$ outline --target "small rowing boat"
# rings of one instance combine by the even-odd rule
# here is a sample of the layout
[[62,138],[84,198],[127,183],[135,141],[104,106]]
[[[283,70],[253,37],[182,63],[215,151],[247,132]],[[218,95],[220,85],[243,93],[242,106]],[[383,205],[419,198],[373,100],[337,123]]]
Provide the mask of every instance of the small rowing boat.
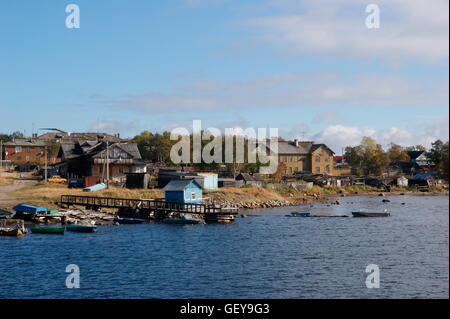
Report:
[[114,223],[125,224],[140,224],[144,222],[144,220],[143,219],[131,218],[124,218],[116,217],[113,221]]
[[73,224],[66,226],[66,228],[67,231],[76,232],[89,233],[93,233],[97,231],[97,226],[93,225],[84,225]]
[[44,226],[38,226],[36,227],[31,227],[30,229],[32,233],[45,234],[64,234],[65,230],[65,227]]
[[194,218],[188,215],[186,216],[184,215],[177,218],[167,218],[163,219],[163,223],[168,224],[198,224],[203,221],[202,220]]
[[285,215],[288,217],[308,217],[312,214],[309,212],[291,212],[290,215]]
[[386,210],[382,211],[384,212],[370,212],[364,211],[352,212],[353,217],[385,217],[390,216],[390,213]]
[[20,237],[26,234],[27,233],[26,229],[18,228],[13,228],[4,227],[0,228],[0,236],[19,237]]

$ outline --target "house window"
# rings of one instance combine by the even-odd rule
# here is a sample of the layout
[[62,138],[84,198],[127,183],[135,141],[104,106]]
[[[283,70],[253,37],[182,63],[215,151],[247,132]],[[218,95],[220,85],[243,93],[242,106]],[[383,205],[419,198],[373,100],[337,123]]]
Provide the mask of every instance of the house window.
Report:
[[318,154],[315,158],[315,161],[319,163],[321,160],[320,154],[319,156]]
[[37,156],[35,157],[36,161],[40,161],[40,156]]
[[325,172],[328,173],[330,173],[330,167],[328,164],[325,168]]
[[192,192],[191,195],[191,200],[195,200],[196,198],[196,196],[195,192]]
[[26,161],[30,161],[30,156],[26,156]]
[[20,146],[16,146],[15,151],[18,152],[22,152],[22,147]]
[[21,161],[22,159],[22,157],[21,156],[17,156],[16,159],[17,161]]
[[26,147],[26,152],[29,153],[30,151],[30,147]]
[[316,173],[320,173],[320,167],[316,167]]
[[328,162],[326,163],[330,162],[330,158],[328,157],[326,157],[325,160],[325,162]]
[[35,150],[35,152],[38,152],[36,153],[41,152],[41,148],[40,147],[36,147]]

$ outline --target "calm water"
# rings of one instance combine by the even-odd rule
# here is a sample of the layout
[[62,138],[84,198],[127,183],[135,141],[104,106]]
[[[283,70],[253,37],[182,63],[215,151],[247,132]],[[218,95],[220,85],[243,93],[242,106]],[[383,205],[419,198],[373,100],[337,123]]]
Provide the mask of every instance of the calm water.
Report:
[[[283,216],[295,208],[260,210],[258,216],[241,219],[230,225],[202,225],[184,226],[153,224],[100,227],[97,234],[67,233],[63,236],[30,234],[20,239],[0,237],[0,298],[362,298],[449,298],[449,197],[421,197],[399,196],[390,198],[392,203],[381,204],[381,197],[350,197],[341,199],[342,206],[315,205],[311,211],[345,214],[359,208],[390,209],[393,215],[388,218],[288,218]],[[380,268],[381,288],[368,290],[365,285],[365,269],[368,264],[377,264]],[[66,275],[65,269],[68,264],[76,264],[80,267],[81,289],[67,289],[65,285]]]

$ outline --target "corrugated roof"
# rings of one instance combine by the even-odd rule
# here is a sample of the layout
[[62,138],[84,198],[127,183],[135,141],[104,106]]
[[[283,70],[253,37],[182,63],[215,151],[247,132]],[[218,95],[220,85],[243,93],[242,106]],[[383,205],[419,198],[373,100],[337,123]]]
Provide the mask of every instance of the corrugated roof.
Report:
[[198,186],[197,187],[201,188],[201,187],[195,180],[191,179],[184,179],[180,180],[172,180],[162,189],[165,191],[183,191],[192,183],[193,183]]

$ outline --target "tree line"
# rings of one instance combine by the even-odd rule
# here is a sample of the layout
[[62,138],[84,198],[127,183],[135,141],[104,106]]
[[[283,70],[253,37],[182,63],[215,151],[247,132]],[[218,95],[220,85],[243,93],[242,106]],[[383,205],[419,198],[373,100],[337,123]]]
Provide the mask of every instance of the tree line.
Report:
[[449,141],[445,142],[437,140],[431,144],[431,147],[427,152],[425,147],[421,145],[406,147],[393,143],[390,144],[390,148],[386,151],[372,138],[368,137],[364,137],[359,145],[352,147],[346,147],[344,155],[345,161],[357,170],[358,175],[381,175],[387,168],[390,164],[394,163],[409,162],[410,158],[408,154],[409,151],[424,151],[427,159],[434,167],[439,176],[448,180],[449,172]]

